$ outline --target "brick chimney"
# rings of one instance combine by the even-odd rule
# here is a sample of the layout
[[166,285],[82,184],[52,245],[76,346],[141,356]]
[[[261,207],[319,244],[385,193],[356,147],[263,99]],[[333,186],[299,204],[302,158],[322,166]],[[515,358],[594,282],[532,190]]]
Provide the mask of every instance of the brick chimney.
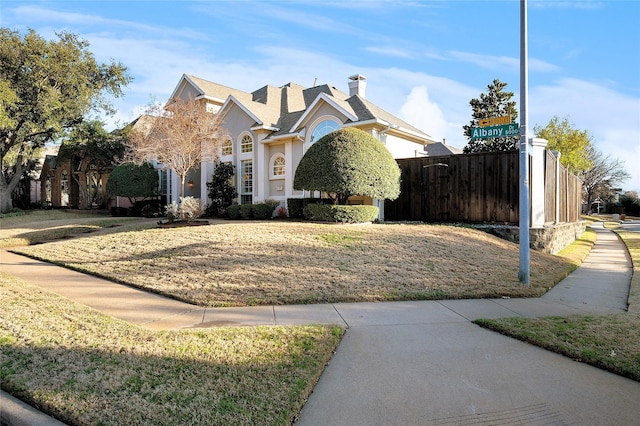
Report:
[[358,95],[365,99],[365,93],[367,82],[365,76],[358,74],[349,77],[349,83],[348,81],[349,91],[350,96]]

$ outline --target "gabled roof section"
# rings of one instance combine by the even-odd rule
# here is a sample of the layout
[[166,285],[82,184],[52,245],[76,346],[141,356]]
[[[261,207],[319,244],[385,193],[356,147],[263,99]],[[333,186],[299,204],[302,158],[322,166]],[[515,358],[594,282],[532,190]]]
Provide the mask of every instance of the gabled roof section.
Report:
[[[227,109],[232,105],[236,105],[238,107],[256,122],[254,125],[263,125],[263,122],[258,116],[232,95],[230,95],[221,107],[220,112],[222,112]],[[255,108],[257,106],[251,105]]]
[[298,120],[292,126],[289,131],[291,133],[295,132],[304,124],[306,119],[312,115],[324,102],[330,105],[346,117],[349,121],[359,121],[357,116],[351,107],[348,102],[340,100],[328,95],[324,92],[321,92],[315,99]]
[[226,86],[196,77],[192,75],[183,74],[179,83],[169,99],[173,98],[183,91],[186,85],[190,85],[201,96],[220,105],[222,105],[229,95],[233,95],[238,99],[244,100],[251,97],[251,95],[240,90],[231,88]]
[[358,95],[355,95],[347,99],[357,113],[360,121],[365,121],[375,119],[383,121],[422,136],[432,141],[432,137],[421,130],[400,119],[392,114],[380,108],[376,105]]

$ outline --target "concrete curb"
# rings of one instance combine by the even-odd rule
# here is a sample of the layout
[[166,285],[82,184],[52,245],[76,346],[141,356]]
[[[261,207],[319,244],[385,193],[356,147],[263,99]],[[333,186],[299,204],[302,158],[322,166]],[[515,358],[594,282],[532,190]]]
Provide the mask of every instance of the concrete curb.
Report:
[[35,408],[18,399],[3,391],[0,391],[0,421],[3,426],[65,426],[67,425],[41,412]]

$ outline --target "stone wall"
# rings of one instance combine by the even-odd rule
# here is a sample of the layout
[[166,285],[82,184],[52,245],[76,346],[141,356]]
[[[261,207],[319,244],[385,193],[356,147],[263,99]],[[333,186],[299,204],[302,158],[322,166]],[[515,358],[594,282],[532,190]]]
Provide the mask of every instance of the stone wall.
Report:
[[[540,252],[555,254],[570,244],[582,235],[586,228],[586,221],[578,221],[580,222],[567,223],[547,226],[540,228],[530,228],[530,247]],[[519,243],[519,227],[506,225],[476,225],[475,228],[482,230],[491,234],[515,243]]]

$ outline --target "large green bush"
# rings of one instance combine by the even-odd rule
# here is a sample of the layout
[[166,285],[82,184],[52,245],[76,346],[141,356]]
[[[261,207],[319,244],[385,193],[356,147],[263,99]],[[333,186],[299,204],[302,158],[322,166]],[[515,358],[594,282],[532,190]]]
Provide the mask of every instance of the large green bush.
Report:
[[348,206],[342,205],[314,204],[308,204],[304,209],[304,217],[309,220],[330,222],[351,223],[355,223],[372,222],[376,220],[378,216],[379,210],[377,206],[357,205]]
[[118,165],[110,174],[107,181],[106,188],[107,193],[112,196],[116,196],[127,197],[133,205],[135,198],[148,198],[156,196],[158,191],[158,183],[159,179],[157,170],[149,163],[138,165],[129,162]]
[[384,145],[373,136],[361,130],[353,128],[345,128],[327,134],[311,146],[301,160],[296,170],[294,180],[294,189],[299,190],[319,191],[330,194],[337,200],[338,204],[344,205],[350,196],[364,196],[381,199],[396,199],[400,192],[400,170],[396,162]]

